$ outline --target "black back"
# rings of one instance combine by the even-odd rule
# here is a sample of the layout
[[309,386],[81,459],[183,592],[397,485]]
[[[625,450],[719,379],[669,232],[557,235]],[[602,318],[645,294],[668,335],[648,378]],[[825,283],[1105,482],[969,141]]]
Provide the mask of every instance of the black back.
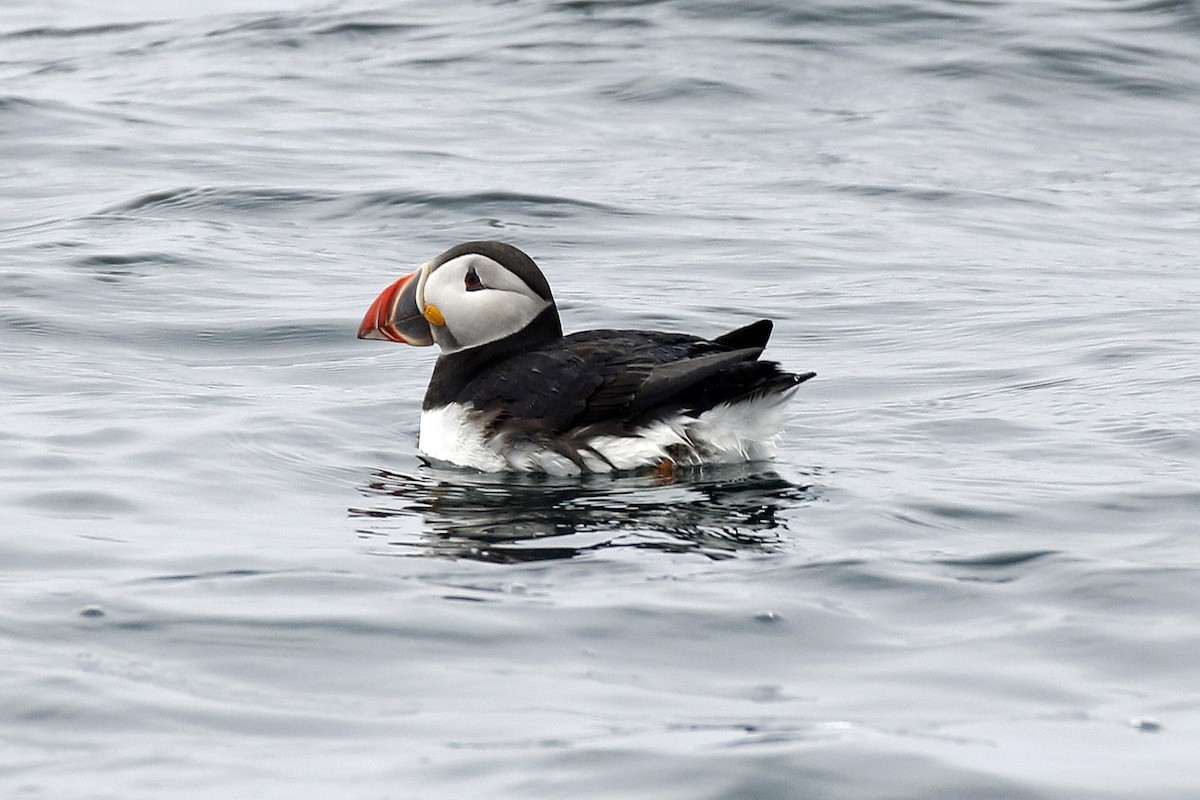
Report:
[[558,324],[556,313],[551,323],[539,317],[528,329],[508,339],[441,357],[437,363],[423,406],[426,410],[454,403],[466,404],[492,417],[492,425],[517,425],[531,435],[551,436],[586,427],[596,432],[625,433],[654,418],[678,411],[701,412],[723,402],[732,402],[784,391],[813,376],[785,372],[774,362],[757,360],[771,333],[771,323],[766,319],[711,340],[683,334],[624,330],[588,331],[565,337],[551,333]]

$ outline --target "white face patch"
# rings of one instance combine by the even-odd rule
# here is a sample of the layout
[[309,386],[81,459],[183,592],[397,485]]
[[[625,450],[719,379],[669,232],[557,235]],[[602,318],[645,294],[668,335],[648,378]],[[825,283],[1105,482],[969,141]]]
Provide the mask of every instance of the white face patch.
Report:
[[[418,301],[422,308],[431,305],[436,307],[446,322],[444,326],[432,325],[434,339],[444,352],[452,352],[498,340],[522,330],[550,305],[517,276],[491,258],[477,254],[466,254],[442,264],[429,273],[423,284]],[[467,290],[467,275],[472,268],[483,288]]]

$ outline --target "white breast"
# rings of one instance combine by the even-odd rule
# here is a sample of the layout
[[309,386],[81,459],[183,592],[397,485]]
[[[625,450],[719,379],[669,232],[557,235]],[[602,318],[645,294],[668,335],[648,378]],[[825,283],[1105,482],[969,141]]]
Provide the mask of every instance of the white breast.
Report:
[[[634,436],[598,436],[570,441],[582,454],[587,472],[606,472],[656,466],[666,461],[685,466],[713,463],[730,463],[768,459],[774,454],[784,418],[784,408],[793,391],[789,391],[751,401],[719,405],[697,416],[679,415],[644,426]],[[541,472],[557,475],[578,475],[582,470],[572,460],[538,442],[529,439],[510,441],[498,436],[486,437],[484,427],[468,407],[454,404],[422,412],[418,448],[431,459],[490,472],[508,471]]]

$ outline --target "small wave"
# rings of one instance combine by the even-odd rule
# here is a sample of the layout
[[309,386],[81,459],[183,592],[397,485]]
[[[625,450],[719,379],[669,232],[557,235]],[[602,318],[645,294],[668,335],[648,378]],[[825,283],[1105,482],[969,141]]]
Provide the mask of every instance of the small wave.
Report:
[[1031,551],[1011,551],[991,553],[977,556],[951,557],[935,559],[935,563],[951,566],[955,566],[979,568],[1005,568],[1013,566],[1017,566],[1058,554],[1057,550],[1033,550]]
[[166,583],[184,583],[196,581],[206,582],[233,579],[257,578],[263,576],[296,572],[300,570],[288,570],[274,571],[246,568],[248,569],[233,569],[191,573],[178,573],[152,576],[131,581],[130,585]]
[[795,3],[788,0],[757,0],[735,4],[714,0],[686,5],[688,15],[700,19],[723,20],[735,17],[738,21],[750,19],[767,22],[779,28],[826,26],[851,30],[870,27],[886,28],[894,37],[897,26],[915,23],[936,23],[941,24],[970,20],[975,17],[965,4],[888,2],[884,3],[845,3],[811,4]]
[[461,210],[476,213],[493,213],[503,210],[524,212],[534,216],[554,218],[570,217],[579,211],[598,211],[603,213],[630,216],[637,213],[628,208],[563,196],[534,194],[509,191],[482,191],[484,192],[431,194],[415,192],[378,192],[366,194],[356,207],[360,209],[379,207],[401,206],[443,210]]
[[52,101],[20,95],[0,96],[0,112],[17,114],[24,113],[64,113],[83,114],[92,113],[90,109],[73,105],[60,101]]
[[132,323],[128,321],[112,324],[90,321],[78,324],[78,316],[37,316],[20,312],[0,311],[0,330],[19,334],[99,341],[137,353],[145,353],[148,346],[179,354],[186,353],[191,361],[212,361],[230,365],[239,364],[263,365],[275,361],[294,363],[298,353],[307,353],[318,359],[331,348],[340,348],[354,339],[356,320],[316,323],[215,325],[198,322],[185,325]]
[[1053,46],[1021,44],[1011,46],[1014,52],[1032,64],[1038,74],[1132,96],[1157,97],[1192,95],[1197,88],[1194,82],[1181,81],[1174,71],[1160,64],[1168,56],[1164,52],[1128,48],[1109,41],[1101,47],[1088,49],[1057,44]]
[[1097,426],[1098,430],[1108,433],[1121,441],[1136,445],[1146,450],[1177,457],[1200,455],[1200,432],[1185,424],[1169,427],[1163,424],[1155,424],[1156,420],[1130,420],[1122,419],[1111,423],[1103,423]]
[[675,100],[695,98],[711,101],[741,99],[753,97],[755,93],[751,89],[720,80],[696,78],[674,78],[655,77],[651,78],[639,78],[610,85],[598,91],[603,96],[627,102],[650,103],[657,103]]
[[61,329],[41,317],[36,317],[17,312],[0,311],[0,329],[20,333],[47,336],[62,333]]
[[[154,339],[170,347],[197,348],[218,351],[220,357],[232,360],[234,352],[250,350],[256,362],[261,360],[267,350],[309,350],[318,345],[339,345],[353,339],[354,326],[351,321],[344,323],[292,323],[261,325],[244,324],[219,326],[199,324],[184,326],[154,326]],[[128,343],[135,346],[146,341],[147,331],[130,329],[127,334]],[[126,340],[126,336],[117,336],[122,340]]]
[[196,210],[204,209],[238,212],[266,210],[282,206],[324,204],[330,203],[340,199],[334,194],[282,189],[253,188],[185,187],[175,189],[152,191],[127,202],[114,205],[97,212],[97,216],[124,215],[142,211]]
[[243,19],[235,23],[210,30],[205,34],[206,38],[215,38],[239,33],[250,32],[292,30],[304,24],[305,16],[287,16],[275,14],[271,14]]
[[[1091,503],[1092,507],[1108,512],[1131,514],[1143,514],[1150,510],[1169,509],[1178,511],[1180,515],[1195,519],[1193,515],[1200,511],[1200,492],[1189,488],[1182,488],[1178,490],[1153,490],[1141,492],[1128,491],[1124,492],[1117,492],[1096,498]],[[1195,526],[1187,525],[1186,530],[1192,530]]]
[[1200,86],[1195,69],[1192,43],[1200,18],[1192,4],[1179,2],[1087,5],[1040,18],[1032,15],[1025,26],[1013,26],[1010,21],[984,16],[968,24],[952,26],[962,37],[952,36],[950,28],[922,30],[921,37],[977,43],[972,47],[956,46],[936,49],[905,67],[908,72],[974,83],[983,82],[1001,86],[1009,97],[1025,94],[1029,80],[1048,81],[1075,93],[1090,89],[1134,97],[1186,97],[1190,99]]
[[1200,8],[1194,0],[1113,0],[1099,8],[1104,12],[1125,15],[1136,18],[1140,21],[1154,21],[1161,24],[1154,26],[1159,28],[1176,29],[1187,32],[1194,32],[1200,29]]
[[130,23],[117,23],[72,27],[41,26],[0,34],[0,40],[11,39],[66,39],[79,37],[98,36],[116,33],[122,33],[140,30],[158,24],[153,22],[132,22]]
[[616,8],[625,10],[665,4],[663,0],[560,0],[554,4],[553,8],[590,14],[606,11]]
[[1024,206],[1028,205],[1041,208],[1051,208],[1055,206],[1041,199],[966,188],[946,189],[948,188],[896,185],[868,184],[822,184],[829,191],[865,197],[889,197],[923,203],[963,207],[968,206],[983,206],[1017,204]]
[[225,347],[251,346],[256,349],[290,347],[297,345],[313,345],[345,342],[349,340],[353,326],[345,326],[333,323],[293,323],[262,326],[251,326],[229,327],[221,329],[207,328],[199,333],[195,339],[205,344],[213,344]]
[[175,254],[160,252],[141,253],[117,254],[113,253],[88,255],[75,259],[74,264],[82,269],[102,275],[117,276],[135,276],[151,274],[165,267],[195,267],[198,263]]
[[368,37],[398,34],[405,34],[423,28],[419,25],[404,23],[374,22],[347,21],[332,24],[325,27],[314,29],[313,34],[320,36],[329,36]]
[[[96,104],[69,102],[57,99],[51,100],[20,95],[0,96],[0,114],[8,126],[15,122],[35,130],[41,127],[47,137],[61,137],[70,130],[66,126],[75,126],[74,130],[82,134],[92,131],[97,123],[141,123],[146,121],[130,114],[126,109],[111,108]],[[47,65],[38,72],[43,72],[48,70],[69,71],[73,69],[60,65]]]
[[108,492],[83,489],[56,489],[31,494],[19,499],[19,504],[51,516],[78,519],[107,519],[128,514],[141,508],[135,502]]
[[44,104],[31,98],[13,95],[7,96],[0,96],[0,112],[14,111],[27,108],[35,108]]
[[941,523],[933,526],[955,528],[961,525],[970,525],[982,522],[1012,522],[1021,518],[1017,512],[978,504],[971,505],[946,501],[916,502],[909,507],[928,518],[933,517]]
[[207,31],[203,36],[208,39],[235,38],[258,34],[263,38],[257,44],[281,46],[292,48],[304,46],[309,39],[343,38],[349,40],[359,40],[366,38],[406,36],[425,27],[419,23],[370,20],[364,20],[352,15],[308,14],[285,15],[281,13],[243,19],[237,22]]
[[365,211],[398,208],[424,213],[451,211],[500,219],[525,216],[537,218],[560,219],[595,212],[627,216],[638,213],[630,209],[576,198],[505,191],[488,191],[465,193],[430,193],[406,191],[382,191],[343,193],[268,187],[185,187],[149,192],[131,200],[113,205],[96,212],[96,216],[123,216],[147,213],[163,214],[203,211],[243,214],[247,212],[272,215],[297,209],[324,210],[324,218],[337,219],[359,216]]

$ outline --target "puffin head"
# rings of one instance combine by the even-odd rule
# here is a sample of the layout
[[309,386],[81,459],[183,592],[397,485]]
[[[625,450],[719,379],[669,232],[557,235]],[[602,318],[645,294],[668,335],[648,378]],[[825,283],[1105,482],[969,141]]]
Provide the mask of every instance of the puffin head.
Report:
[[438,344],[445,354],[468,349],[506,338],[524,330],[549,309],[553,327],[561,334],[553,297],[548,283],[533,260],[522,251],[510,245],[493,241],[477,241],[458,244],[385,289],[369,308],[358,332],[358,338],[401,342],[416,346]]

